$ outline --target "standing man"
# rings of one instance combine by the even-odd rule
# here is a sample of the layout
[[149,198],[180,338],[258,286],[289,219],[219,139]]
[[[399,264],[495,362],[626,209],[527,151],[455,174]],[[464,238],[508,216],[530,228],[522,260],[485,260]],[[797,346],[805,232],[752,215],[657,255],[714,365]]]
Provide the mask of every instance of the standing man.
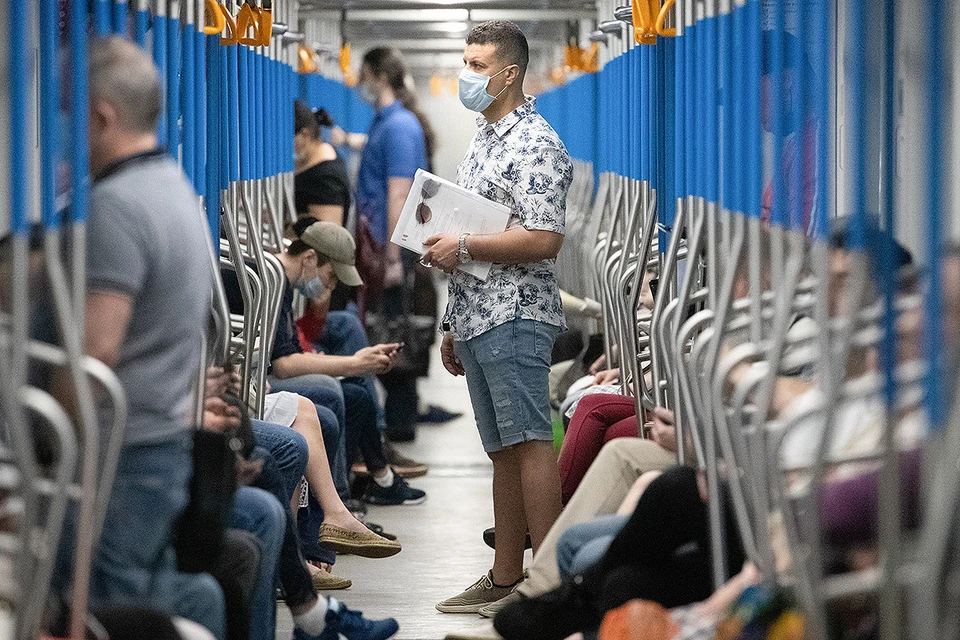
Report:
[[[464,592],[437,604],[438,611],[453,613],[475,612],[509,595],[522,580],[525,537],[529,530],[535,553],[561,510],[560,478],[554,451],[548,385],[552,346],[565,321],[554,269],[555,259],[563,243],[566,195],[572,179],[572,162],[556,133],[536,111],[535,98],[524,96],[522,85],[529,58],[527,39],[514,23],[493,20],[475,27],[467,37],[459,88],[460,99],[466,108],[482,113],[480,128],[458,170],[458,184],[491,200],[507,205],[512,211],[508,231],[487,235],[437,235],[427,240],[423,261],[450,274],[449,303],[443,323],[442,361],[452,375],[465,375],[483,446],[494,464],[493,493],[496,533],[495,558],[492,570]],[[494,263],[488,279],[482,281],[456,268],[474,260]]]
[[[416,261],[413,254],[403,256],[399,247],[389,242],[418,169],[429,170],[434,146],[434,135],[407,82],[408,70],[400,52],[392,48],[378,46],[363,56],[357,93],[376,110],[363,152],[357,180],[356,209],[359,217],[370,225],[373,239],[384,254],[386,266],[381,299],[371,302],[370,307],[379,311],[381,318],[396,318],[413,306],[413,280]],[[387,393],[385,404],[385,435],[394,442],[414,440],[418,410],[417,372],[395,371],[381,378]]]

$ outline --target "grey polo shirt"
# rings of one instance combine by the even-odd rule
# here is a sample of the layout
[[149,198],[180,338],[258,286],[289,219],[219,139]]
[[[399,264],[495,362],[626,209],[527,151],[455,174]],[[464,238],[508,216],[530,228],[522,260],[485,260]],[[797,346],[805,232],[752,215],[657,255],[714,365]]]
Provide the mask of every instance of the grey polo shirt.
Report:
[[111,291],[129,295],[133,302],[132,314],[115,369],[127,395],[129,417],[124,441],[126,445],[150,443],[173,439],[192,427],[197,376],[201,368],[200,355],[211,306],[212,276],[209,244],[204,235],[210,232],[200,211],[196,195],[177,164],[164,153],[143,154],[108,168],[108,175],[97,180],[92,188],[87,233],[87,266],[88,290]]

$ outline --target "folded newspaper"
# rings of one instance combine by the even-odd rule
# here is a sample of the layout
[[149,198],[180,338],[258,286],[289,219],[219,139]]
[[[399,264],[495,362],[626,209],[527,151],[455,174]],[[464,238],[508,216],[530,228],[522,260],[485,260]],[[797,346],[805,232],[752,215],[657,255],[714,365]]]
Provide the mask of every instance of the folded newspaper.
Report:
[[[394,244],[422,255],[427,251],[423,243],[433,235],[448,234],[458,236],[463,233],[478,234],[490,234],[506,231],[510,216],[509,207],[492,201],[426,171],[418,170],[391,240]],[[492,264],[487,262],[472,262],[457,268],[482,280],[487,280]]]

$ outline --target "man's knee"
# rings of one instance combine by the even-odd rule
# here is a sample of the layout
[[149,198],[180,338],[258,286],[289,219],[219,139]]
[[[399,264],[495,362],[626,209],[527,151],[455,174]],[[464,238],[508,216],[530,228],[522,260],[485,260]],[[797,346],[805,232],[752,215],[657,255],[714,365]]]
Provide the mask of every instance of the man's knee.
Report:
[[613,463],[619,465],[624,465],[640,473],[648,471],[661,469],[670,464],[674,456],[651,440],[637,438],[616,438],[605,443],[597,457],[595,464],[606,464]]
[[348,311],[332,311],[328,314],[331,320],[336,320],[337,325],[337,335],[345,337],[353,337],[361,335],[366,336],[366,332],[362,323],[357,315]]
[[203,573],[199,574],[178,574],[175,584],[176,603],[174,614],[200,624],[210,631],[219,640],[224,640],[226,633],[225,599],[222,589],[215,579],[210,574]]
[[264,490],[251,487],[241,487],[235,494],[234,514],[232,519],[235,527],[252,533],[257,537],[263,548],[264,555],[277,552],[281,544],[286,523],[284,506],[274,496]]

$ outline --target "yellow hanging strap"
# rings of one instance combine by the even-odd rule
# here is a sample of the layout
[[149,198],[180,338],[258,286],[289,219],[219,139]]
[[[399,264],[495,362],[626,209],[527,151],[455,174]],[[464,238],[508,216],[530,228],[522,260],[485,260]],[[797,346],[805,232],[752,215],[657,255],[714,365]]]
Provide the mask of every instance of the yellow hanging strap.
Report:
[[632,0],[632,18],[634,35],[635,41],[639,44],[656,44],[656,15],[659,9],[659,4],[658,0]]
[[221,9],[221,5],[217,4],[216,0],[205,0],[205,17],[204,34],[209,35],[214,35],[222,33],[226,25],[226,21],[224,13]]
[[599,43],[593,42],[588,48],[581,51],[581,62],[580,66],[582,71],[586,73],[596,73],[599,69]]
[[221,3],[219,6],[221,16],[224,20],[225,26],[223,30],[224,35],[221,38],[221,45],[235,45],[239,43],[239,38],[236,27],[237,26],[233,16],[229,12],[225,5]]
[[319,70],[316,63],[313,53],[310,49],[301,44],[298,44],[298,57],[299,59],[298,72],[302,74],[315,73]]
[[272,4],[271,0],[264,0],[262,8],[258,8],[255,13],[257,19],[259,42],[260,46],[269,46],[272,36]]
[[350,70],[351,58],[351,46],[348,42],[344,42],[341,46],[339,54],[339,63],[341,72],[345,74]]
[[669,10],[674,6],[676,0],[666,0],[666,1],[660,10],[656,23],[656,30],[659,35],[663,37],[676,37],[677,33],[676,28],[666,28],[664,27]]
[[[249,3],[245,2],[241,7],[236,19],[236,34],[238,43],[253,47],[260,46],[260,40],[257,15],[252,7]],[[252,35],[247,34],[252,31]]]

